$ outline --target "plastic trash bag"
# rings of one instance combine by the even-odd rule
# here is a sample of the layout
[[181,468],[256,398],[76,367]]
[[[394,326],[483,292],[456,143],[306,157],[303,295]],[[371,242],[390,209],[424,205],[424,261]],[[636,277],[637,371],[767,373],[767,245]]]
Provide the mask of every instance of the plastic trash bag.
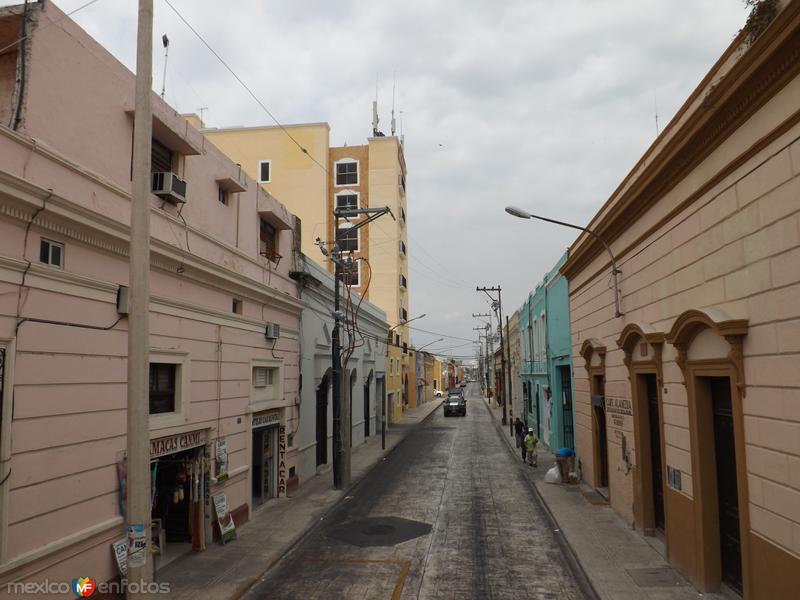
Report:
[[545,475],[544,481],[547,483],[557,484],[561,483],[561,478],[559,470],[557,466],[554,466],[548,470]]

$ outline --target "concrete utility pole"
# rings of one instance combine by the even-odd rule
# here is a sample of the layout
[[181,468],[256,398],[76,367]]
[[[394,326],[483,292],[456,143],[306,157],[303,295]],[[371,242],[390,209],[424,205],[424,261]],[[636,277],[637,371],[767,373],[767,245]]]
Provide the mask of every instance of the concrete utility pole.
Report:
[[[497,310],[499,307],[498,324],[500,339],[501,362],[502,380],[502,389],[503,393],[502,402],[502,423],[504,426],[507,422],[506,403],[507,393],[506,366],[506,362],[504,346],[503,325],[502,326],[503,316],[502,311],[501,288],[498,286],[489,288],[485,287],[476,287],[476,291],[483,291],[493,302],[493,309]],[[497,292],[498,296],[497,300],[488,292]]]
[[149,596],[139,583],[152,581],[153,576],[150,552],[150,524],[151,518],[149,444],[149,307],[150,295],[149,282],[151,161],[152,109],[151,105],[152,83],[152,36],[153,0],[139,0],[136,74],[130,243],[128,345],[127,428],[127,498],[126,513],[128,532],[127,562],[128,568],[127,581],[138,585],[125,591],[127,598],[143,598]]
[[[349,488],[351,478],[350,413],[350,402],[349,383],[343,375],[343,367],[341,358],[340,322],[342,317],[340,310],[340,286],[342,282],[342,253],[339,246],[339,218],[346,218],[369,215],[367,218],[355,224],[349,231],[360,229],[384,214],[393,215],[388,207],[359,209],[347,208],[336,208],[333,212],[335,219],[333,258],[335,279],[334,300],[334,327],[331,338],[332,377],[333,385],[332,395],[333,411],[333,480],[335,489],[341,490]],[[348,392],[343,394],[345,384]]]

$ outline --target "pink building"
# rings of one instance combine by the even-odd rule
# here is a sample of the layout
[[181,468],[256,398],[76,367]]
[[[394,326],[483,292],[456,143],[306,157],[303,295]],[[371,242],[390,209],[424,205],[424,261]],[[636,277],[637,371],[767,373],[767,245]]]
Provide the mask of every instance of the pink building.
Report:
[[[124,534],[117,472],[126,449],[126,374],[127,324],[123,304],[127,284],[134,75],[49,2],[29,4],[28,39],[0,56],[0,465],[0,590],[9,582],[67,580],[84,573],[106,582],[118,576],[111,545]],[[237,524],[247,519],[255,506],[283,493],[293,480],[297,460],[299,315],[302,308],[293,279],[296,219],[155,94],[152,161],[165,192],[152,196],[150,434],[154,488],[153,533],[160,546],[157,567],[189,549],[201,550],[217,535],[213,498],[222,492]],[[0,48],[19,38],[23,7],[0,8]]]
[[616,314],[610,259],[601,242],[584,233],[576,240],[561,271],[568,279],[574,364],[577,455],[584,481],[598,489],[621,516],[643,533],[660,541],[667,559],[702,591],[734,590],[746,599],[797,598],[800,590],[800,122],[800,1],[759,2],[757,15],[734,40],[656,140],[587,226],[611,246],[619,272],[620,314]]

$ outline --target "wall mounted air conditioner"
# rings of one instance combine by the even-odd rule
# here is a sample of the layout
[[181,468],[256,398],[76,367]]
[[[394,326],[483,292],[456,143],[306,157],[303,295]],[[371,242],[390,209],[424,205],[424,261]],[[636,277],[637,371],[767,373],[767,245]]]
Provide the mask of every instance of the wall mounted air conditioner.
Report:
[[173,204],[186,203],[186,193],[187,187],[186,182],[173,173],[169,172],[154,172],[152,175],[152,193]]
[[280,338],[280,324],[268,323],[266,324],[265,337],[268,339],[276,339]]

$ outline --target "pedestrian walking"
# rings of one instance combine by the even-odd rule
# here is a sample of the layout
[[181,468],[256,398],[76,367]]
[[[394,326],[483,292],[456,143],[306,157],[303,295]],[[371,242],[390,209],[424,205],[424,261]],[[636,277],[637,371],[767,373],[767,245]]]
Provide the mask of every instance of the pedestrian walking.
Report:
[[514,423],[514,427],[516,443],[516,447],[519,448],[522,446],[522,442],[524,438],[523,431],[524,433],[524,426],[520,419],[517,417]]
[[537,467],[538,463],[538,451],[537,453],[538,438],[534,433],[533,428],[528,428],[528,434],[525,436],[523,446],[527,454],[527,462],[529,466]]

